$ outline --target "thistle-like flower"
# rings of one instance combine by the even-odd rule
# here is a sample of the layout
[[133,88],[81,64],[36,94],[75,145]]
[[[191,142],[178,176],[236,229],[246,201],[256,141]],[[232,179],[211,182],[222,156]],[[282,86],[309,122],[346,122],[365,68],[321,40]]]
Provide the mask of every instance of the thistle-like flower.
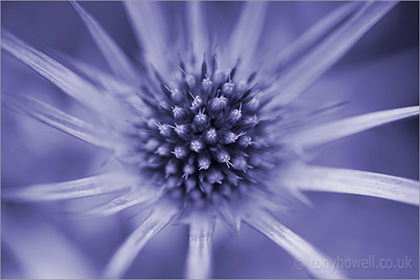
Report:
[[171,43],[162,24],[161,3],[128,1],[123,3],[134,32],[143,52],[136,63],[129,59],[98,21],[76,2],[71,2],[112,70],[112,75],[75,58],[63,57],[71,66],[67,67],[2,28],[2,48],[54,84],[85,107],[100,123],[94,124],[75,117],[33,98],[16,94],[3,94],[3,103],[65,133],[110,152],[111,158],[119,163],[120,168],[111,172],[65,182],[2,189],[2,199],[8,202],[32,202],[57,201],[114,194],[110,201],[82,212],[90,218],[111,215],[134,206],[138,207],[137,214],[147,216],[109,260],[102,277],[122,278],[137,255],[152,238],[170,224],[188,224],[190,233],[186,272],[187,278],[210,278],[212,268],[212,237],[217,219],[238,235],[242,221],[270,238],[293,257],[306,263],[307,272],[319,278],[340,278],[344,275],[336,268],[316,269],[310,265],[315,260],[328,261],[328,257],[282,224],[273,214],[290,210],[297,203],[310,203],[301,191],[337,192],[378,197],[414,205],[419,203],[418,181],[363,171],[316,166],[307,163],[307,152],[311,149],[374,127],[418,115],[420,107],[416,106],[381,111],[318,124],[311,119],[328,114],[328,109],[341,107],[340,99],[332,106],[319,103],[304,106],[298,102],[306,98],[302,93],[320,76],[339,60],[365,33],[393,8],[396,2],[370,2],[344,3],[318,22],[291,45],[263,61],[256,61],[255,57],[268,3],[244,2],[242,12],[227,41],[209,35],[206,7],[208,2],[185,2],[185,36]]

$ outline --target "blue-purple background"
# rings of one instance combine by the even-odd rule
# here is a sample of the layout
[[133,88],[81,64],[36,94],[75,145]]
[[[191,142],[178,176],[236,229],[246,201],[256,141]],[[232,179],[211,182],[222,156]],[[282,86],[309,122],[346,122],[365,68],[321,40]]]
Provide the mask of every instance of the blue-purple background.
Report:
[[[2,278],[86,277],[101,270],[117,247],[132,230],[135,224],[127,214],[96,220],[80,220],[63,216],[62,209],[74,205],[89,205],[90,200],[31,206],[9,205],[2,204]],[[412,269],[351,269],[347,276],[354,278],[419,278],[419,217],[418,208],[384,200],[357,196],[318,193],[308,195],[316,206],[312,209],[299,206],[295,212],[278,216],[285,224],[333,258],[366,258],[373,255],[376,259],[389,258],[395,262],[407,256],[412,259]],[[418,104],[419,80],[419,31],[418,2],[404,2],[399,4],[349,52],[347,56],[311,87],[307,92],[308,97],[320,95],[327,101],[338,98],[349,101],[348,105],[333,116],[341,117],[378,110]],[[108,154],[8,109],[1,105],[1,180],[2,188],[31,184],[75,179],[97,173],[111,167],[102,165]],[[327,165],[385,173],[419,180],[419,140],[418,119],[392,124],[339,141],[318,150],[314,162]],[[49,54],[52,49],[75,56],[103,68],[107,66],[78,16],[67,2],[1,2],[2,26]],[[293,259],[268,239],[244,225],[239,240],[225,236],[223,226],[215,232],[214,253],[215,278],[306,278],[306,273],[295,269]],[[271,2],[259,48],[263,54],[274,46],[285,46],[321,17],[342,3],[336,2]],[[177,226],[166,229],[145,248],[127,274],[128,278],[181,278],[187,249],[187,227]],[[2,51],[2,94],[11,93],[26,94],[37,97],[68,112],[87,118],[87,114],[56,88]],[[139,53],[121,2],[87,2],[81,4],[93,14],[127,53],[133,58]],[[242,3],[217,2],[208,4],[209,26],[225,38],[237,19]],[[176,21],[183,8],[183,2],[164,2],[168,23]]]

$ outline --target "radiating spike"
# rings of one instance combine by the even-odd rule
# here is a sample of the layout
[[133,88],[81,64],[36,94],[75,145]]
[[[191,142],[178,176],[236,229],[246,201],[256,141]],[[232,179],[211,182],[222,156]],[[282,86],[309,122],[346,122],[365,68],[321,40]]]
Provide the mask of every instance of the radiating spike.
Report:
[[147,62],[152,64],[160,73],[167,73],[166,60],[165,61],[167,46],[167,31],[164,25],[166,21],[159,6],[160,2],[144,1],[126,1],[123,2],[137,40],[144,50],[144,55]]
[[204,54],[201,70],[201,78],[202,80],[206,78],[207,76],[208,78],[207,71],[207,65],[205,53]]
[[102,278],[111,279],[118,279],[122,278],[138,254],[151,239],[159,233],[162,229],[166,227],[173,217],[177,212],[175,207],[170,207],[169,205],[166,207],[154,207],[154,209],[141,225],[133,232],[117,250],[108,263]]
[[[33,48],[10,33],[3,28],[1,33],[2,39],[1,48],[5,50],[27,65],[50,81],[66,93],[78,101],[83,105],[88,107],[94,111],[99,113],[102,117],[109,117],[113,121],[120,121],[119,124],[123,127],[128,124],[124,121],[120,122],[127,114],[119,103],[115,100],[103,95],[95,86],[48,56],[41,52]],[[113,117],[118,115],[118,119]]]
[[292,145],[308,148],[314,147],[339,139],[358,133],[371,128],[410,117],[419,116],[419,106],[412,106],[409,107],[387,110],[370,113],[335,121],[315,127],[306,129],[301,129],[297,132],[293,133],[291,132],[283,137],[281,141],[284,143],[288,143]]
[[[291,231],[270,214],[264,212],[260,210],[255,210],[244,216],[244,221],[276,243],[292,256],[295,258],[295,265],[305,270],[315,278],[326,279],[340,279],[347,278],[340,272],[338,268],[333,266],[333,262],[321,252],[302,238]],[[323,266],[321,270],[316,264],[320,262],[330,264]]]
[[29,115],[42,122],[68,134],[84,141],[90,144],[109,150],[121,150],[128,147],[128,140],[125,140],[104,128],[98,125],[94,125],[67,114],[53,107],[38,101],[23,96],[13,95],[3,95],[2,100],[4,103],[19,111]]
[[[11,278],[13,277],[37,279],[92,279],[97,276],[97,269],[92,258],[88,257],[82,248],[78,245],[76,240],[71,238],[66,233],[45,217],[45,215],[39,215],[40,212],[31,210],[27,211],[16,211],[17,206],[7,204],[2,202],[1,208],[1,225],[2,223],[1,237],[3,254],[2,256],[3,260],[8,256],[13,256],[13,261],[21,271],[17,272],[10,271],[14,265],[8,267],[2,266],[2,278]],[[3,184],[2,192],[6,189]]]
[[191,221],[190,228],[189,248],[188,255],[186,263],[186,279],[210,279],[212,275],[212,250],[211,245],[212,241],[212,237],[215,225],[215,220],[211,217],[202,217],[202,218]]
[[203,7],[205,4],[205,2],[197,1],[187,1],[186,4],[188,24],[190,39],[192,42],[193,52],[196,58],[197,59],[201,57],[206,51],[208,47],[208,33],[206,21],[206,16]]
[[146,207],[154,203],[162,194],[162,190],[158,189],[142,188],[144,189],[139,189],[134,192],[131,192],[104,204],[82,212],[80,214],[82,217],[91,218],[103,217],[112,215],[117,213],[128,208],[139,205]]
[[[297,170],[303,176],[292,176],[296,178],[287,177],[289,184],[296,186],[303,191],[313,191],[332,192],[352,194],[369,196],[392,200],[418,206],[419,204],[419,182],[415,180],[364,171],[316,166],[300,166]],[[294,174],[292,171],[287,174]]]
[[88,29],[91,36],[102,53],[116,76],[123,80],[128,80],[136,84],[139,80],[137,75],[133,66],[124,52],[110,36],[106,30],[86,11],[75,1],[69,1],[80,16],[86,25]]
[[90,80],[101,87],[106,91],[117,96],[125,97],[131,95],[138,97],[136,94],[137,89],[135,86],[121,80],[120,80],[113,75],[88,63],[82,60],[77,58],[60,52],[55,50],[58,56],[63,58],[70,64],[83,74],[87,76]]
[[34,185],[24,187],[8,188],[4,188],[2,191],[2,199],[9,201],[31,202],[46,201],[53,201],[71,199],[101,195],[118,191],[126,190],[136,184],[137,180],[132,176],[128,174],[116,173],[108,173],[66,182],[55,183]]
[[[271,90],[267,90],[267,95],[273,97],[270,103],[266,108],[268,110],[280,105],[288,104],[292,101],[316,79],[342,58],[353,45],[395,6],[397,2],[365,2],[358,12],[351,16],[349,20],[329,35],[318,45],[288,70],[285,73],[278,81],[271,86]],[[279,91],[283,93],[278,94]]]
[[276,69],[290,61],[297,58],[302,53],[313,45],[329,32],[335,28],[336,26],[353,12],[361,5],[360,2],[344,2],[344,3],[314,24],[306,31],[294,41],[283,49],[278,52],[276,56],[272,60],[268,62]]
[[[227,51],[230,51],[230,58],[236,61],[240,57],[244,64],[243,69],[249,70],[250,58],[253,58],[256,50],[265,20],[265,14],[269,3],[264,1],[260,2],[255,2],[251,1],[249,2],[243,2],[244,7],[242,11],[239,19],[230,37],[229,42],[227,45]],[[234,61],[230,61],[227,63],[233,63]]]

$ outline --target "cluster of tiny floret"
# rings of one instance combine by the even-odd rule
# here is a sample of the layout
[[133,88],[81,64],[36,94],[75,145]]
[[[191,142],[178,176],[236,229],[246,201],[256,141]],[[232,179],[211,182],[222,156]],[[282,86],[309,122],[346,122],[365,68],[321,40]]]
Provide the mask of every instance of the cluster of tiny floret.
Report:
[[229,197],[233,193],[241,191],[241,187],[255,182],[253,173],[258,172],[264,159],[260,153],[268,146],[264,138],[264,125],[260,122],[258,113],[261,105],[258,99],[258,92],[255,87],[250,85],[255,75],[251,75],[248,79],[235,79],[236,66],[227,74],[213,68],[212,74],[208,72],[205,59],[199,73],[188,74],[182,63],[180,69],[182,76],[176,87],[172,87],[167,84],[157,75],[159,82],[159,96],[163,96],[156,104],[150,103],[150,107],[154,108],[154,116],[146,121],[142,127],[143,134],[139,151],[143,156],[145,162],[141,168],[150,170],[167,192],[178,198],[195,201],[211,199],[215,196]]

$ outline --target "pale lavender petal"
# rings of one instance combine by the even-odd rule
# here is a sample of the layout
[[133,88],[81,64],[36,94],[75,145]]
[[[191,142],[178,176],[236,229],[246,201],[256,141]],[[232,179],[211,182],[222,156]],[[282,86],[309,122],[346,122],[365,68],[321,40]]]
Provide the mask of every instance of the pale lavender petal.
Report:
[[156,207],[140,226],[132,233],[118,249],[109,262],[102,277],[104,278],[117,279],[123,277],[126,272],[138,254],[151,239],[159,233],[162,229],[166,227],[176,213],[177,213],[176,208],[167,206],[162,208]]
[[93,145],[109,150],[119,150],[126,146],[123,139],[107,129],[98,125],[94,125],[67,114],[51,106],[36,100],[22,96],[16,95],[3,95],[2,100],[7,104],[13,108],[31,116],[38,120],[59,130]]
[[395,6],[397,2],[381,2],[366,2],[360,10],[353,15],[346,23],[331,34],[321,43],[306,55],[297,63],[287,70],[285,74],[271,87],[271,91],[266,92],[268,95],[273,97],[273,99],[267,109],[268,109],[291,102],[316,79],[336,63],[339,59],[345,55],[350,48]]
[[45,201],[53,201],[71,199],[94,196],[110,193],[118,191],[126,190],[136,184],[136,178],[128,174],[120,173],[109,173],[107,174],[97,175],[72,181],[56,183],[33,185],[24,187],[6,188],[2,190],[2,199],[5,199],[9,201],[32,202]]
[[162,192],[158,190],[149,188],[142,188],[119,197],[108,202],[104,204],[93,208],[88,210],[84,210],[81,214],[85,217],[93,218],[100,217],[109,216],[131,207],[142,204],[145,206],[147,206],[155,202],[160,196]]
[[275,58],[271,61],[268,61],[268,63],[273,65],[274,69],[292,60],[297,58],[297,56],[301,54],[310,47],[316,43],[324,36],[333,29],[342,21],[353,12],[360,6],[360,2],[344,2],[344,3],[327,15],[321,19],[312,26],[304,33],[300,36],[294,41],[285,48],[279,51]]
[[[362,195],[382,198],[419,206],[419,182],[414,180],[388,175],[356,170],[335,168],[316,166],[303,166],[298,168],[299,172],[298,176],[292,176],[287,179],[290,184],[295,186],[304,191],[311,191],[332,192],[352,194]],[[290,174],[296,174],[291,171]]]
[[44,77],[49,80],[66,93],[84,105],[104,116],[113,116],[112,112],[117,113],[121,116],[125,115],[124,111],[115,100],[108,99],[92,84],[57,62],[43,53],[33,48],[10,33],[6,30],[2,28],[2,42],[1,47]]
[[240,58],[243,64],[241,67],[247,70],[256,50],[265,21],[265,16],[268,4],[268,2],[264,1],[258,2],[250,1],[248,2],[243,2],[244,6],[239,19],[231,34],[225,51],[229,52],[229,63],[235,63],[236,60]]
[[[341,272],[332,265],[334,263],[325,254],[321,252],[312,245],[283,225],[275,218],[269,214],[258,210],[250,212],[244,218],[245,222],[272,240],[295,258],[295,266],[299,269],[305,269],[310,274],[316,278],[325,279],[339,279],[346,278]],[[315,264],[320,262],[330,264],[318,269]]]
[[207,51],[209,42],[208,37],[209,32],[207,28],[206,21],[206,15],[203,6],[205,2],[197,1],[187,1],[186,4],[187,9],[189,34],[192,45],[193,52],[196,58],[197,59],[201,59],[206,51]]
[[82,73],[88,77],[93,82],[101,87],[106,91],[116,96],[123,96],[131,94],[135,95],[136,87],[133,85],[121,80],[117,78],[113,75],[105,71],[83,61],[75,57],[62,53],[55,51],[69,63]]
[[317,146],[339,139],[382,125],[392,122],[411,117],[418,116],[419,114],[419,106],[411,106],[413,107],[408,107],[375,112],[348,118],[313,127],[314,128],[300,129],[296,133],[291,132],[284,136],[281,142],[296,146],[299,146],[309,148]]
[[215,220],[211,217],[203,217],[190,223],[190,228],[189,249],[186,264],[186,279],[210,279],[212,274],[212,250],[211,246],[212,242],[212,237],[215,225]]
[[[97,85],[102,87],[101,91],[112,97],[118,98],[120,102],[125,103],[129,107],[135,108],[137,114],[140,111],[142,116],[146,116],[150,114],[150,109],[142,100],[137,94],[138,90],[135,85],[116,78],[116,77],[102,70],[83,61],[68,55],[60,53],[59,55],[64,58],[68,62],[85,75],[93,82]],[[134,116],[130,118],[133,122]]]
[[78,13],[86,25],[88,29],[90,34],[98,47],[104,56],[115,75],[119,78],[123,80],[128,80],[134,83],[138,83],[138,76],[133,66],[121,48],[117,44],[110,36],[106,30],[87,12],[75,1],[69,1]]
[[166,73],[165,67],[166,65],[165,61],[167,46],[168,46],[166,29],[163,23],[165,23],[164,17],[159,7],[160,3],[159,2],[145,1],[124,1],[123,3],[131,23],[136,39],[143,48],[145,57],[147,62],[152,64],[158,71]]
[[[6,248],[10,250],[18,261],[23,270],[18,278],[35,279],[92,279],[96,277],[97,273],[92,261],[83,251],[74,240],[72,241],[67,234],[63,234],[58,228],[47,222],[45,217],[37,215],[33,212],[29,211],[23,212],[2,205],[2,249]],[[4,256],[2,251],[2,257]]]

